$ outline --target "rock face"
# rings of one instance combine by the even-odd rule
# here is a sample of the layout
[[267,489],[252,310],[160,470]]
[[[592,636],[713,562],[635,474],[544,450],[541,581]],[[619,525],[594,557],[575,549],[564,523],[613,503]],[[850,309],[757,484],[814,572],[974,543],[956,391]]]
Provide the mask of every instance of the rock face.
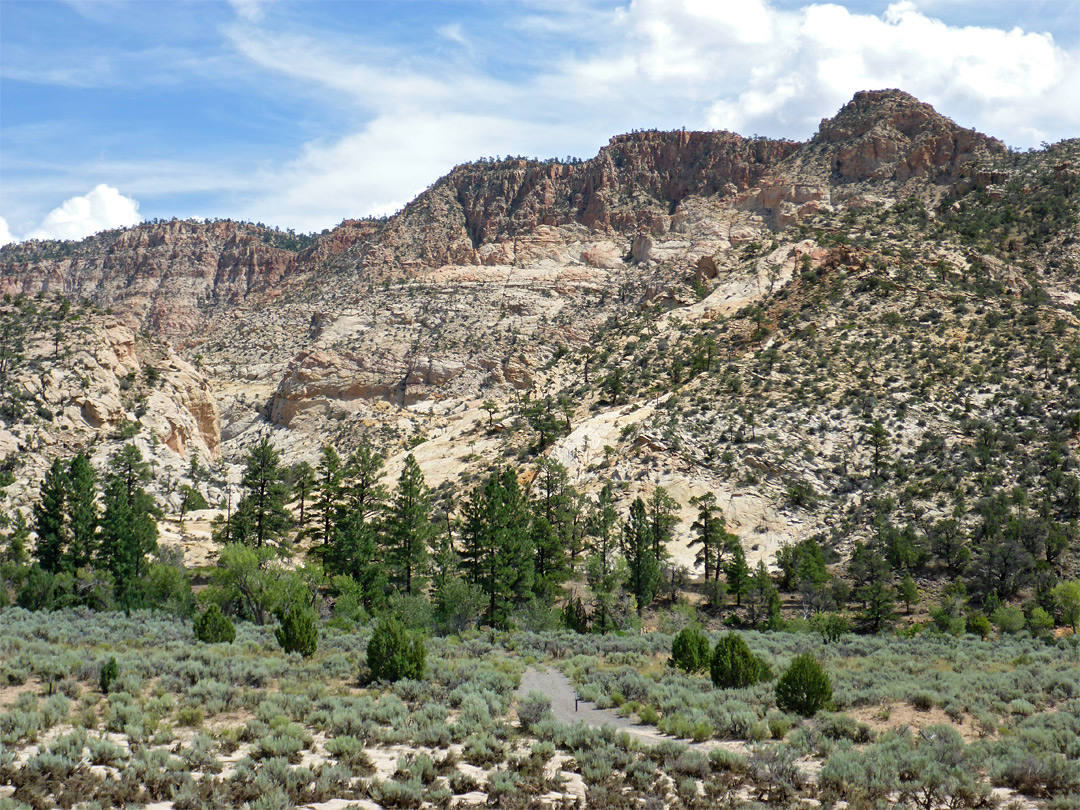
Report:
[[[484,261],[484,246],[509,243],[541,226],[581,224],[598,231],[633,232],[641,228],[658,235],[668,231],[670,215],[681,200],[691,195],[709,195],[748,188],[799,146],[795,142],[749,139],[727,132],[651,132],[617,136],[593,159],[579,163],[540,163],[519,158],[492,163],[475,163],[457,167],[409,205],[379,235],[378,242],[362,260],[366,268],[394,259],[407,268],[453,264],[498,263]],[[502,250],[504,255],[512,256],[512,248]]]
[[85,299],[113,309],[125,324],[191,346],[206,338],[206,326],[240,309],[264,306],[280,295],[335,276],[346,285],[392,281],[447,266],[527,267],[548,257],[563,262],[561,237],[545,246],[544,235],[569,226],[584,226],[594,238],[572,258],[596,268],[617,269],[627,257],[639,265],[649,262],[648,240],[658,240],[675,227],[679,209],[698,198],[728,200],[779,230],[859,197],[850,186],[866,182],[899,184],[914,179],[943,184],[1001,183],[1001,178],[979,166],[981,161],[1005,151],[1000,142],[959,126],[904,92],[889,90],[858,93],[834,118],[823,120],[817,135],[807,143],[744,137],[726,132],[640,132],[617,136],[590,161],[490,160],[458,166],[388,220],[347,220],[322,236],[304,237],[238,222],[158,222],[101,234],[79,243],[29,243],[0,249],[0,293],[53,292]]
[[274,246],[274,241],[287,243],[293,238],[261,227],[227,221],[208,223],[175,221],[143,224],[133,228],[104,232],[79,243],[30,243],[5,247],[0,255],[0,294],[56,293],[85,300],[113,309],[127,326],[187,343],[200,333],[208,315],[234,307],[249,298],[266,298],[298,265],[296,251]]
[[807,146],[812,150],[820,147],[832,167],[832,178],[844,181],[891,180],[902,182],[912,178],[923,178],[942,183],[954,182],[976,163],[992,154],[1003,154],[1007,150],[1001,142],[970,129],[961,128],[928,105],[900,90],[860,91],[834,118],[822,120],[818,133]]
[[[9,305],[0,307],[0,321],[16,316],[28,321],[19,362],[6,386],[9,391],[17,391],[23,404],[21,417],[0,422],[0,463],[19,468],[19,486],[8,494],[21,503],[55,457],[67,457],[80,450],[90,453],[100,467],[119,443],[132,436],[145,457],[160,471],[176,479],[194,459],[206,467],[221,456],[221,420],[215,395],[206,376],[164,344],[138,335],[113,317],[85,310],[69,318],[63,328],[56,327],[62,321],[53,310],[39,308],[35,315],[17,314]],[[162,474],[157,484],[169,478]]]

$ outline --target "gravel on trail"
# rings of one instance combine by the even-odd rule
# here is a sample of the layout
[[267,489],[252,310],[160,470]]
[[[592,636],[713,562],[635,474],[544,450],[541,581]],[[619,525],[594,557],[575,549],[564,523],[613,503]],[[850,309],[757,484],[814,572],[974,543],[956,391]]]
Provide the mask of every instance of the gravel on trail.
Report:
[[666,740],[675,740],[691,748],[707,752],[714,748],[723,748],[742,754],[747,752],[747,746],[743,742],[712,740],[696,743],[664,735],[655,727],[638,723],[635,716],[622,717],[615,710],[598,708],[593,702],[578,699],[572,682],[567,676],[555,669],[538,670],[529,666],[523,674],[516,696],[520,700],[531,691],[542,693],[551,699],[551,709],[556,721],[567,724],[581,722],[593,727],[611,725],[650,745],[654,745]]
[[538,670],[530,667],[523,673],[520,686],[517,692],[518,700],[524,697],[531,691],[539,692],[550,698],[552,712],[556,720],[561,723],[583,722],[590,726],[599,727],[607,724],[622,729],[641,731],[642,727],[631,717],[622,717],[615,710],[598,708],[593,702],[578,699],[573,684],[567,676],[555,669]]

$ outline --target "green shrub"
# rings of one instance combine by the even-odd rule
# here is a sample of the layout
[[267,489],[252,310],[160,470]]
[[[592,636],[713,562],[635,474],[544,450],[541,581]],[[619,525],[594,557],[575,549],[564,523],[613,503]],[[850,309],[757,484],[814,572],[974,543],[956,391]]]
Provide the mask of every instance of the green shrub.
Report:
[[972,613],[967,620],[967,631],[984,639],[988,637],[992,629],[991,620],[981,613]]
[[288,652],[298,652],[304,657],[310,657],[316,652],[318,645],[318,632],[315,615],[310,611],[295,604],[286,612],[278,616],[280,624],[274,633],[282,649]]
[[119,665],[115,657],[111,657],[101,668],[99,675],[99,686],[102,693],[107,695],[110,690],[111,685],[119,675],[120,671]]
[[547,695],[531,690],[518,704],[518,716],[523,730],[528,732],[531,727],[545,718],[551,716],[551,700]]
[[672,641],[670,664],[686,672],[691,673],[704,670],[710,665],[710,645],[708,639],[702,631],[695,627],[686,627],[681,630]]
[[830,680],[819,662],[811,654],[803,654],[796,657],[778,681],[775,689],[777,705],[783,710],[811,716],[826,705],[832,699],[832,689]]
[[730,632],[723,636],[718,642],[712,655],[711,666],[711,677],[714,684],[722,688],[744,688],[772,678],[772,673],[769,665],[752,652],[738,633]]
[[1014,606],[1005,606],[1003,605],[996,608],[990,617],[992,622],[996,625],[1000,633],[1005,634],[1015,634],[1021,632],[1024,628],[1025,622],[1025,618],[1021,609]]
[[367,646],[367,658],[372,680],[396,681],[405,678],[419,680],[423,678],[426,661],[426,646],[420,637],[406,631],[396,619],[390,617],[379,621]]
[[217,604],[211,603],[209,607],[194,620],[194,632],[197,639],[204,643],[232,643],[235,639],[235,628],[230,619],[223,614]]
[[201,725],[203,721],[203,713],[201,708],[197,706],[182,706],[177,713],[177,725],[189,727],[197,727]]
[[659,714],[655,707],[648,705],[642,705],[637,714],[641,723],[647,725],[655,725],[659,720]]

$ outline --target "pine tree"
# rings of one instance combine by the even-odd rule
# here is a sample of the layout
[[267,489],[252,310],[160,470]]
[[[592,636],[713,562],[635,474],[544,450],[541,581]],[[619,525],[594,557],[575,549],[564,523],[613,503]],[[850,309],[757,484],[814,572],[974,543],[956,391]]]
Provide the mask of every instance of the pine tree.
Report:
[[237,507],[236,521],[233,528],[233,540],[260,547],[284,535],[292,524],[291,516],[286,508],[289,494],[286,478],[286,472],[280,465],[280,454],[265,437],[248,452],[247,464],[242,482],[245,493]]
[[747,596],[748,619],[753,626],[774,624],[778,618],[776,615],[778,604],[779,595],[770,575],[762,560],[758,564],[750,581]]
[[532,540],[535,551],[535,589],[538,597],[547,601],[552,600],[558,584],[565,580],[568,573],[567,553],[572,544],[575,527],[576,493],[569,485],[567,469],[555,459],[544,459],[539,462],[537,474],[534,484],[536,495],[532,502],[533,513]]
[[870,426],[867,431],[869,443],[872,449],[872,460],[874,468],[874,474],[875,478],[880,477],[881,472],[883,455],[887,451],[889,444],[888,432],[880,421],[875,419]]
[[640,497],[633,502],[628,519],[624,525],[623,536],[623,547],[629,571],[628,588],[635,598],[639,617],[654,598],[660,583],[659,561],[655,555],[654,535],[645,504]]
[[482,588],[489,601],[484,620],[490,625],[502,627],[507,625],[511,608],[530,599],[533,591],[533,554],[528,529],[529,514],[515,471],[508,466],[491,474],[482,486],[474,490],[465,510],[465,521],[462,532],[465,546],[464,563],[471,580]]
[[314,527],[312,533],[316,541],[320,541],[325,546],[330,544],[334,538],[334,528],[342,516],[342,487],[344,474],[341,460],[333,446],[328,445],[323,448],[320,462],[317,472],[317,490],[313,507]]
[[316,484],[315,471],[306,460],[293,465],[290,471],[290,481],[293,494],[299,501],[298,529],[301,534],[306,530],[308,515],[306,508]]
[[615,531],[619,515],[614,507],[614,497],[611,483],[606,481],[587,520],[588,531],[592,538],[586,563],[587,581],[594,598],[594,626],[606,633],[612,623],[612,613],[621,579]]
[[695,565],[703,565],[705,582],[708,583],[719,571],[724,538],[726,531],[723,520],[723,514],[717,505],[715,496],[711,491],[690,499],[692,503],[698,506],[698,516],[692,527],[697,537],[691,541],[691,546],[700,546],[695,558]]
[[658,564],[664,561],[668,555],[666,547],[673,537],[675,529],[681,521],[678,516],[679,504],[667,492],[665,488],[657,486],[647,504],[650,532],[652,536],[653,554]]
[[44,571],[53,574],[59,573],[68,545],[69,532],[67,516],[67,467],[61,459],[56,458],[41,483],[39,501],[33,506],[33,521],[37,539],[34,552],[36,561]]
[[17,566],[23,566],[28,558],[26,548],[30,535],[30,530],[25,517],[20,510],[14,509],[14,516],[10,521],[11,530],[8,535],[5,548],[1,558],[3,562],[13,563]]
[[370,611],[382,607],[386,602],[389,586],[384,558],[380,547],[377,527],[364,519],[360,511],[350,511],[334,526],[332,543],[326,547],[325,564],[327,572],[348,576],[358,584],[360,592],[360,600],[365,608]]
[[96,550],[99,521],[97,475],[86,456],[80,452],[71,460],[68,471],[67,502],[67,512],[70,530],[69,543],[63,566],[68,570],[73,572],[80,568],[91,566]]
[[98,555],[101,563],[113,576],[117,602],[124,607],[133,607],[137,601],[134,585],[148,571],[147,555],[156,551],[158,532],[156,519],[161,515],[152,498],[143,487],[150,479],[149,469],[137,447],[130,443],[124,445],[110,459],[104,487],[104,513],[101,520],[102,532]]
[[436,529],[431,522],[431,508],[430,493],[421,470],[412,453],[407,456],[389,514],[386,536],[390,560],[396,584],[402,585],[406,594],[412,595],[418,588],[418,580],[425,573],[429,555],[429,545]]
[[380,482],[384,460],[381,456],[374,452],[366,445],[361,445],[349,458],[345,469],[346,491],[350,508],[362,512],[366,520],[372,520],[385,505],[387,497],[386,491]]
[[751,575],[741,540],[735,535],[727,533],[726,542],[729,554],[729,560],[725,567],[725,574],[728,593],[736,595],[736,606],[741,606],[743,596],[749,593],[751,584]]

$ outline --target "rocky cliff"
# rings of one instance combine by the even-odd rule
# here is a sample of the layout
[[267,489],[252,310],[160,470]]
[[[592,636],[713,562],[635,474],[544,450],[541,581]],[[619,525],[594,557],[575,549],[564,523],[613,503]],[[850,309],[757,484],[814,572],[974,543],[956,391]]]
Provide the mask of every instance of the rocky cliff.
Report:
[[301,237],[238,222],[159,222],[97,235],[80,243],[29,243],[0,249],[0,291],[10,293],[48,291],[90,300],[113,311],[127,324],[189,345],[197,341],[207,318],[246,305],[262,305],[289,288],[288,280],[302,287],[313,274],[340,273],[370,283],[405,278],[447,265],[525,265],[531,257],[517,255],[542,227],[581,225],[618,243],[641,233],[654,239],[668,232],[680,204],[692,198],[728,198],[744,210],[761,215],[771,230],[781,230],[827,207],[847,202],[871,182],[877,195],[890,196],[898,185],[916,178],[936,193],[976,176],[1006,151],[999,141],[961,127],[904,92],[890,90],[860,93],[833,118],[823,120],[818,134],[807,143],[746,138],[727,132],[642,132],[617,136],[591,160],[567,163],[510,159],[459,165],[397,214],[385,220],[349,220],[321,236]]
[[127,326],[186,343],[194,339],[210,313],[226,311],[249,299],[272,297],[279,282],[298,269],[297,250],[277,245],[292,242],[297,246],[312,241],[248,224],[225,221],[203,223],[177,220],[144,224],[132,228],[105,232],[78,243],[33,242],[7,246],[0,255],[0,293],[12,295],[45,293],[92,301],[113,311]]

